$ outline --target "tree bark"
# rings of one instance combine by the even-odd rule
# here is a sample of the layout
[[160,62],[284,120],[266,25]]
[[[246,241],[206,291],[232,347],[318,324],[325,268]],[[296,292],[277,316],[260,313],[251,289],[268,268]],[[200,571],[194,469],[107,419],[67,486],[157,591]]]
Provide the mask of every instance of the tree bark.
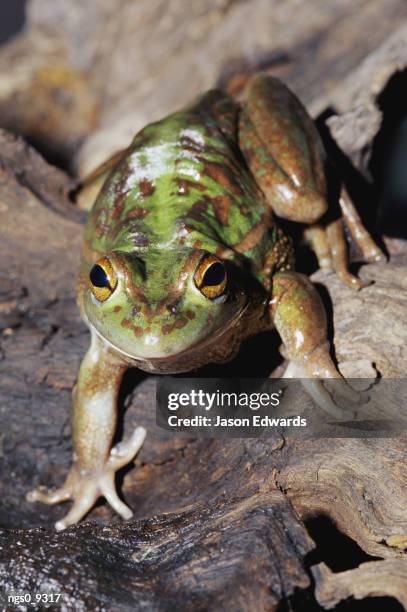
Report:
[[[405,439],[298,439],[277,433],[267,439],[227,440],[193,439],[161,430],[155,423],[155,382],[152,376],[141,379],[134,370],[126,375],[121,396],[126,432],[141,424],[147,428],[148,438],[135,463],[121,475],[121,491],[136,515],[129,523],[122,523],[103,502],[89,514],[89,521],[57,534],[51,527],[66,508],[28,504],[24,494],[39,483],[55,487],[63,481],[71,461],[70,414],[71,392],[89,337],[75,305],[75,283],[84,217],[71,199],[76,183],[62,171],[50,165],[20,138],[0,132],[0,585],[2,592],[60,592],[66,610],[169,610],[289,610],[333,609],[341,600],[381,598],[386,610],[397,601],[407,609],[407,456]],[[280,3],[207,1],[186,14],[183,3],[173,3],[167,14],[170,25],[158,18],[161,2],[121,2],[120,12],[112,2],[81,3],[68,15],[65,2],[32,1],[26,33],[3,50],[0,65],[2,125],[19,131],[52,157],[84,172],[119,146],[146,121],[167,113],[230,71],[239,74],[261,64],[262,53],[267,49],[267,65],[296,89],[318,119],[327,147],[368,222],[373,219],[378,200],[370,166],[383,118],[379,102],[392,76],[407,66],[403,1],[335,2]],[[344,287],[335,275],[318,271],[313,277],[329,305],[333,344],[339,367],[345,375],[403,378],[407,370],[406,240],[386,238],[389,263],[364,266],[359,275],[375,283],[358,293]],[[32,130],[41,109],[47,111],[54,104],[53,117]],[[61,68],[65,69],[38,81],[38,67]],[[24,67],[25,86],[11,76],[14,65]],[[295,5],[301,13],[308,4],[308,19],[289,20]],[[241,364],[253,362],[253,345],[244,347]],[[251,11],[256,24],[249,33],[241,30]],[[199,47],[205,64],[187,58]],[[70,92],[68,107],[64,107],[62,92]],[[48,89],[62,94],[51,102]],[[36,98],[31,108],[24,108],[29,96]],[[117,35],[127,20],[122,39]],[[401,29],[392,32],[397,18]],[[149,57],[149,67],[140,58]]]

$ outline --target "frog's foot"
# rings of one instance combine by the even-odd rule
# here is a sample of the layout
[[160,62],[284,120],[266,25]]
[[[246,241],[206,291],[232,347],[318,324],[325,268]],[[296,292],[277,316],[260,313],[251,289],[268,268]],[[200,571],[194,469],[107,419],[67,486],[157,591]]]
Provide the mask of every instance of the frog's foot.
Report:
[[358,290],[371,284],[371,281],[363,281],[349,272],[348,267],[348,256],[347,247],[342,218],[336,220],[329,223],[326,228],[327,237],[330,247],[332,256],[333,268],[343,282],[345,284],[354,289]]
[[[325,379],[335,379],[335,390],[338,395],[349,404],[357,405],[366,401],[366,399],[363,394],[354,390],[340,374],[335,367],[329,355],[327,343],[317,348],[310,354],[306,355],[300,360],[291,359],[283,375],[284,378],[296,378],[300,379],[303,386],[316,404],[332,417],[341,420],[354,420],[356,416],[356,409],[345,409],[338,405],[325,385]],[[287,356],[282,349],[283,356]]]
[[343,216],[330,222],[325,226],[314,224],[307,228],[304,233],[305,240],[309,243],[317,256],[319,267],[324,270],[334,270],[345,284],[357,290],[367,286],[371,283],[361,280],[348,271],[348,257],[346,240],[344,230],[344,224],[346,225],[352,238],[362,252],[364,260],[368,262],[384,262],[386,258],[382,251],[375,243],[363,225],[359,216],[345,189],[343,189],[341,194],[340,203]]
[[132,511],[118,497],[115,484],[115,473],[133,460],[143,443],[146,435],[146,429],[138,426],[129,440],[120,443],[111,449],[109,458],[102,470],[82,470],[76,466],[72,468],[64,485],[59,489],[52,491],[47,491],[42,487],[28,493],[27,500],[31,502],[38,501],[47,504],[59,503],[71,499],[75,500],[66,517],[55,524],[56,531],[60,531],[78,522],[88,513],[100,496],[104,496],[113,509],[126,520],[132,517]]
[[372,263],[375,262],[385,262],[387,258],[380,248],[375,243],[365,228],[353,203],[345,187],[343,187],[341,191],[341,195],[339,201],[344,221],[350,233],[352,238],[362,252],[365,261]]
[[349,414],[337,405],[325,386],[326,379],[336,379],[335,388],[339,395],[348,401],[359,403],[362,398],[358,392],[352,389],[342,377],[332,361],[329,351],[329,344],[326,339],[326,316],[322,302],[316,290],[308,278],[300,274],[289,271],[276,273],[273,278],[272,297],[270,304],[270,313],[275,326],[283,342],[280,352],[291,363],[283,376],[303,379],[303,383],[317,404],[328,413],[336,418],[354,418],[353,413]]
[[314,251],[317,258],[319,267],[324,270],[334,270],[345,285],[358,290],[367,286],[371,283],[361,280],[349,272],[348,267],[348,261],[347,246],[343,228],[343,220],[340,218],[331,222],[325,227],[318,224],[312,225],[305,230],[304,237]]

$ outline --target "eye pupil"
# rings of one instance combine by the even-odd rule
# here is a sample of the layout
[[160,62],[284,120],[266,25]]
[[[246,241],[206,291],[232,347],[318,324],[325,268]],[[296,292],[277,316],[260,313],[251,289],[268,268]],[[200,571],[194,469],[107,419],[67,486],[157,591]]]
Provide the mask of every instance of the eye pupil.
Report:
[[96,264],[92,268],[90,272],[90,279],[92,284],[96,287],[102,288],[106,288],[110,286],[109,280],[105,271],[100,265]]
[[214,263],[207,269],[204,275],[203,282],[203,286],[215,286],[220,285],[224,281],[225,277],[225,271],[224,266],[220,263]]

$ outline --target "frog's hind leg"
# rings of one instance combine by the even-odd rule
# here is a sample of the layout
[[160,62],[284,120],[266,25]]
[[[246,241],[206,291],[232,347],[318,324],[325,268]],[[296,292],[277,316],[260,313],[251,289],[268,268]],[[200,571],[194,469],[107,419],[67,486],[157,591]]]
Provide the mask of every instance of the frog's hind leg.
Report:
[[239,145],[249,167],[265,196],[266,202],[279,217],[303,223],[316,223],[327,210],[325,178],[322,147],[317,130],[306,110],[296,96],[281,82],[275,78],[256,75],[250,79],[244,91],[239,118]]
[[345,284],[352,288],[359,289],[369,285],[350,273],[348,269],[349,265],[347,244],[344,229],[345,224],[352,238],[361,251],[364,259],[369,262],[385,261],[385,256],[364,227],[360,218],[344,186],[339,200],[342,216],[322,224],[313,224],[304,230],[304,237],[316,254],[320,268],[326,270],[334,270]]
[[324,270],[334,270],[342,281],[348,286],[355,289],[363,288],[369,284],[351,274],[348,269],[348,254],[346,240],[344,233],[342,217],[328,223],[325,227],[319,224],[310,225],[304,232],[304,237],[314,251],[317,258],[319,267]]
[[315,251],[321,268],[335,270],[343,282],[349,286],[358,289],[366,285],[350,273],[348,267],[347,247],[343,223],[348,227],[351,235],[362,251],[366,261],[378,261],[385,258],[365,229],[346,191],[342,190],[340,205],[343,217],[332,218],[326,195],[326,189],[323,147],[314,123],[301,103],[285,85],[275,78],[256,75],[248,81],[243,96],[239,118],[239,144],[248,165],[264,195],[266,202],[278,216],[289,220],[311,225],[307,232],[307,237]]
[[352,238],[361,251],[365,260],[368,262],[379,262],[386,261],[386,257],[379,247],[375,243],[365,228],[355,207],[345,187],[343,185],[341,192],[339,201],[344,221],[349,231]]
[[324,270],[333,270],[333,264],[331,251],[328,240],[326,230],[321,224],[314,224],[304,229],[304,236],[305,240],[310,246],[314,252],[317,258],[319,267]]
[[333,266],[334,270],[342,281],[351,288],[358,289],[364,288],[371,283],[363,281],[349,272],[348,265],[349,265],[347,244],[344,232],[343,221],[341,217],[327,224],[326,231],[327,235],[327,239],[329,243],[332,256]]

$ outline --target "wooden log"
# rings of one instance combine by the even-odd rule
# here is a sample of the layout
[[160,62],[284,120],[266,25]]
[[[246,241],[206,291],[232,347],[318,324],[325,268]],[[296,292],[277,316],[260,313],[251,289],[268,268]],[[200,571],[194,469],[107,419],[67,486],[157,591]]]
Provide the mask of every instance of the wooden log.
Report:
[[[130,371],[124,382],[121,401],[125,432],[141,424],[149,430],[147,440],[135,463],[121,475],[121,491],[136,515],[129,523],[122,523],[103,502],[89,514],[89,521],[57,534],[50,527],[65,508],[27,504],[24,494],[36,484],[59,485],[71,462],[70,418],[71,390],[90,337],[76,309],[74,288],[82,231],[82,216],[72,203],[73,180],[47,163],[22,140],[1,131],[0,144],[0,593],[60,591],[65,609],[171,609],[306,610],[331,609],[343,600],[388,597],[406,607],[407,543],[407,454],[404,439],[297,439],[276,434],[268,439],[236,440],[195,440],[163,431],[155,425],[155,380]],[[324,90],[319,97],[307,87],[305,73],[299,74],[300,56],[284,74],[304,95],[316,115],[330,107],[336,112],[329,120],[335,147],[343,148],[356,169],[367,176],[368,152],[380,126],[381,110],[377,100],[392,74],[407,64],[404,45],[393,43],[401,33],[389,35],[390,25],[381,19],[376,31],[341,61],[338,40],[325,40],[322,28],[327,27],[334,37],[333,16],[356,21],[348,40],[350,47],[359,34],[363,17],[368,25],[383,11],[383,2],[360,2],[360,14],[347,3],[315,3],[308,34],[302,31],[303,48],[289,37],[286,48],[304,50],[304,63],[311,57],[312,40],[325,50],[310,69],[309,86],[316,84],[319,65]],[[376,281],[358,294],[344,288],[334,275],[320,272],[313,276],[330,302],[335,354],[342,372],[369,376],[374,370],[384,377],[404,377],[407,367],[407,313],[405,307],[407,249],[405,240],[386,240],[391,257],[389,264],[364,266],[360,276]],[[96,142],[105,153],[120,137],[107,135],[107,126],[114,116],[113,93],[106,92],[106,110],[100,114],[101,132],[89,123],[63,148],[66,126],[58,127],[51,147],[71,163],[79,142],[85,142],[78,163],[82,169],[93,164]],[[235,3],[219,18],[226,37],[242,22],[243,3]],[[258,344],[247,344],[238,367],[243,369],[259,353]],[[365,138],[352,145],[352,135],[364,113]],[[402,14],[401,3],[392,0],[389,15],[394,19]],[[21,41],[4,51],[3,61],[14,62],[10,49],[18,49]],[[211,20],[206,25],[214,40],[220,35]],[[298,37],[299,27],[289,23],[286,30]],[[98,65],[94,55],[85,55],[93,69]],[[161,101],[166,113],[175,97]],[[77,32],[73,24],[68,34],[76,41]],[[59,13],[50,11],[48,17],[53,24]],[[370,93],[352,97],[352,89]],[[110,14],[101,12],[98,27]],[[39,16],[46,5],[39,2],[36,7]],[[172,67],[166,66],[166,78],[171,79]],[[15,98],[4,96],[3,104],[10,104]],[[346,21],[337,25],[344,36]],[[372,58],[357,64],[374,49]],[[203,15],[192,15],[202,26]],[[327,79],[331,68],[335,87]],[[345,77],[352,68],[356,79]],[[26,55],[31,43],[25,38]]]

